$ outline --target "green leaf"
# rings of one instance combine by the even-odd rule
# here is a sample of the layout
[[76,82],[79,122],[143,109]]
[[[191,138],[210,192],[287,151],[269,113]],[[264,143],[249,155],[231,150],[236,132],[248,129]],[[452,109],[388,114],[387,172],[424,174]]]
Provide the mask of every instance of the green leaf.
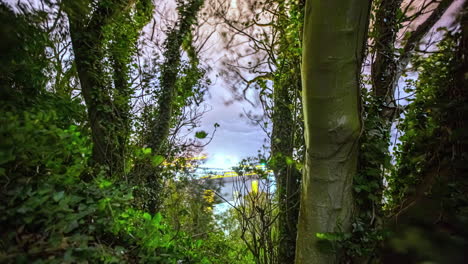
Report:
[[196,246],[197,248],[202,246],[203,242],[202,240],[197,240],[196,242]]
[[154,217],[155,221],[156,219],[158,223],[159,222],[162,220],[162,215],[160,213],[156,213]]
[[164,162],[164,157],[160,155],[155,155],[157,156],[153,156],[151,160],[153,166],[158,166]]
[[151,218],[152,218],[150,214],[145,212],[143,215],[143,218],[146,220],[151,220]]
[[143,154],[148,155],[152,153],[152,149],[150,148],[143,148],[142,151]]
[[162,217],[160,213],[156,213],[153,218],[152,223],[153,225],[157,227],[159,226],[162,219]]
[[342,233],[334,233],[330,232],[328,233],[317,233],[315,234],[318,239],[323,240],[335,241],[339,241],[343,240],[344,234]]
[[112,185],[112,182],[102,179],[99,183],[99,188],[103,189],[104,188],[108,187]]
[[56,202],[57,202],[63,198],[64,196],[64,192],[62,191],[59,192],[54,194],[53,196],[53,200]]
[[195,137],[201,139],[202,139],[206,138],[208,134],[204,131],[199,131],[195,133]]

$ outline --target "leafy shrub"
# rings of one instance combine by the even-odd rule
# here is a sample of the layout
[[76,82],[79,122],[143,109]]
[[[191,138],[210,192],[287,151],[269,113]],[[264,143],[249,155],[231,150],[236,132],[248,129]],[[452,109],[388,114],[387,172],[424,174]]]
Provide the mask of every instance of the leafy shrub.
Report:
[[2,203],[0,207],[1,242],[0,247],[0,262],[15,263],[65,263],[86,261],[96,263],[211,263],[197,250],[203,245],[202,241],[194,241],[186,234],[177,232],[167,225],[160,214],[152,215],[133,208],[133,188],[122,182],[111,182],[98,175],[91,182],[84,182],[79,177],[84,173],[88,173],[87,161],[90,155],[90,145],[86,133],[73,124],[64,129],[61,117],[57,112],[38,108],[20,112],[6,112],[0,118],[0,132],[2,139],[0,146],[0,170],[2,190],[0,196]]

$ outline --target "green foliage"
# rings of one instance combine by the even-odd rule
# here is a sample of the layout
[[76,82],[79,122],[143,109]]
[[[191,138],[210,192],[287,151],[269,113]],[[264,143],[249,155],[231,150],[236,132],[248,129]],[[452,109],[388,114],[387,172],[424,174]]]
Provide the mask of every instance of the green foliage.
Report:
[[[446,132],[449,128],[447,124],[457,117],[450,114],[458,110],[454,107],[460,107],[459,102],[453,101],[448,97],[449,89],[454,89],[454,81],[455,61],[454,52],[457,44],[453,35],[448,34],[438,46],[439,52],[427,57],[419,57],[414,60],[414,65],[419,71],[419,76],[417,81],[409,80],[406,89],[407,94],[415,94],[415,98],[408,98],[409,104],[406,108],[398,128],[402,133],[396,148],[396,169],[388,179],[389,188],[387,194],[390,209],[395,209],[407,197],[415,194],[415,190],[421,184],[426,172],[431,169],[431,163],[435,157],[446,159],[450,157],[451,149],[444,149],[446,143],[451,140]],[[451,134],[456,131],[447,131]]]
[[360,147],[359,168],[358,173],[354,178],[354,190],[358,198],[356,201],[358,206],[374,204],[376,208],[380,208],[381,206],[383,184],[382,180],[385,174],[391,167],[391,158],[388,147],[390,139],[390,123],[379,116],[379,108],[382,104],[373,95],[368,92],[366,88],[361,89],[362,106],[362,117],[364,126],[360,140]]
[[16,14],[7,7],[5,3],[0,3],[0,39],[2,39],[0,46],[0,98],[16,103],[19,106],[29,103],[31,99],[45,91],[46,77],[45,73],[48,67],[48,62],[46,57],[45,48],[50,44],[46,32],[33,24],[41,17],[37,14],[32,13],[24,14]]
[[402,259],[413,262],[424,261],[432,261],[438,263],[462,263],[468,241],[466,230],[468,215],[468,205],[466,171],[468,136],[465,121],[468,117],[465,69],[461,68],[464,58],[460,54],[460,34],[442,30],[438,31],[445,34],[436,51],[428,55],[422,55],[415,58],[412,63],[418,71],[418,79],[408,81],[406,91],[409,103],[405,108],[404,114],[397,127],[401,131],[400,142],[395,149],[395,169],[387,175],[388,187],[385,194],[387,208],[392,220],[398,223],[398,228],[391,229],[393,234],[387,238],[388,250]]
[[49,263],[76,262],[84,261],[108,263],[124,263],[134,261],[141,263],[210,263],[207,259],[200,254],[201,242],[192,241],[189,237],[182,233],[178,233],[170,228],[162,218],[160,214],[153,216],[145,212],[132,208],[132,195],[127,186],[114,184],[100,177],[91,183],[80,182],[66,186],[58,184],[53,185],[48,181],[38,184],[36,189],[29,185],[22,188],[14,189],[7,193],[8,205],[12,205],[1,218],[2,226],[9,230],[1,234],[4,239],[0,259],[24,262],[43,260]]
[[0,158],[0,165],[6,178],[0,182],[7,184],[7,183],[16,179],[7,179],[10,177],[23,176],[32,177],[37,174],[46,174],[53,178],[59,178],[63,175],[68,174],[69,178],[59,180],[66,180],[70,183],[77,181],[87,163],[89,155],[89,143],[81,134],[86,132],[73,125],[69,125],[71,120],[73,120],[73,115],[64,115],[58,111],[67,110],[83,109],[76,102],[60,105],[60,101],[52,102],[43,97],[45,103],[45,107],[33,107],[27,110],[15,112],[11,111],[5,111],[1,117],[0,122],[0,132],[2,136]]
[[208,132],[202,131],[198,131],[195,133],[195,137],[201,139],[202,139],[206,138],[208,134],[206,133]]
[[376,255],[376,250],[384,238],[384,232],[382,229],[382,219],[383,213],[382,208],[383,196],[383,180],[388,172],[391,168],[391,157],[389,152],[390,132],[391,123],[380,115],[382,102],[382,98],[376,98],[365,88],[361,89],[362,111],[363,128],[360,140],[359,162],[358,172],[353,180],[353,185],[356,205],[357,209],[353,221],[351,235],[345,239],[344,247],[346,248],[346,254],[351,257],[371,257]]
[[215,181],[200,182],[189,177],[191,176],[182,176],[176,181],[167,182],[168,196],[163,205],[162,211],[167,217],[171,226],[178,231],[191,234],[193,239],[198,241],[202,241],[199,251],[214,263],[226,264],[237,263],[241,264],[245,263],[249,263],[246,249],[239,237],[235,237],[229,228],[223,225],[223,220],[232,221],[232,219],[214,214],[214,205],[219,202],[214,193],[218,191],[218,187]]
[[[88,133],[75,125],[65,125],[70,122],[63,116],[65,112],[57,112],[46,107],[37,106],[28,111],[18,112],[5,112],[0,118],[0,133],[3,139],[0,146],[0,174],[1,192],[0,219],[1,231],[0,262],[35,263],[91,262],[101,263],[246,263],[230,261],[240,256],[229,250],[230,242],[220,230],[215,232],[207,227],[212,225],[209,217],[199,221],[206,224],[206,235],[197,237],[172,227],[160,214],[151,215],[134,207],[133,187],[123,182],[113,182],[100,175],[95,175],[94,180],[87,182],[81,181],[80,174],[89,173],[87,164],[91,151]],[[151,155],[151,149],[145,148],[140,151],[142,155]],[[190,226],[191,217],[184,219],[185,225]],[[194,203],[197,207],[203,203]],[[174,189],[174,194],[181,190]]]
[[[80,179],[80,174],[87,173],[90,150],[89,136],[74,125],[62,128],[60,114],[53,111],[39,110],[35,107],[32,111],[25,111],[20,113],[6,112],[0,117],[2,141],[0,148],[1,183],[2,187],[0,213],[1,236],[0,255],[0,262],[35,263],[91,262],[98,263],[214,263],[203,253],[206,248],[204,241],[194,239],[185,233],[174,230],[160,214],[151,215],[133,207],[133,188],[122,182],[113,182],[97,174],[91,182],[85,182]],[[219,234],[214,239],[222,239]],[[210,239],[212,244],[218,243]],[[142,149],[148,154],[148,149]]]

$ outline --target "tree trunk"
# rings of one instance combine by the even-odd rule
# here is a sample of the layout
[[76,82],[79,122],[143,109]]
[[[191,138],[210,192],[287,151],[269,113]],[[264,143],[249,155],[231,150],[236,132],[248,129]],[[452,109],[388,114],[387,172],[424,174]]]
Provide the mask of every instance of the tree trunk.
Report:
[[130,131],[130,97],[132,92],[127,81],[128,75],[127,65],[130,53],[126,54],[125,58],[120,58],[117,53],[113,53],[114,87],[108,79],[104,63],[106,51],[105,42],[110,40],[105,38],[105,26],[116,24],[121,15],[132,11],[133,6],[137,8],[136,13],[142,11],[147,12],[152,4],[148,1],[144,3],[136,3],[132,0],[116,0],[104,3],[97,2],[93,11],[90,1],[75,1],[69,0],[64,2],[64,9],[68,16],[70,28],[70,34],[74,56],[82,93],[87,109],[93,143],[92,160],[93,165],[98,168],[105,168],[109,176],[118,176],[124,172],[125,156],[125,151]]
[[427,19],[425,20],[413,31],[403,47],[402,52],[397,60],[394,48],[398,27],[396,15],[402,1],[387,0],[383,0],[376,14],[375,30],[377,34],[376,45],[376,58],[372,65],[372,76],[373,92],[382,102],[382,107],[381,116],[391,121],[395,116],[396,104],[394,98],[394,94],[399,80],[409,63],[415,50],[423,38],[434,26],[454,1],[455,0],[442,0]]
[[161,94],[158,100],[158,111],[150,134],[149,145],[155,153],[160,154],[166,153],[168,135],[170,131],[172,118],[174,110],[175,98],[177,95],[176,85],[181,59],[180,51],[184,38],[190,33],[192,26],[196,21],[197,15],[205,0],[193,0],[188,3],[182,4],[178,7],[179,19],[177,24],[169,33],[165,42],[165,50],[164,54],[165,60],[161,68],[160,87],[161,85]]
[[[150,131],[146,139],[148,146],[152,149],[154,154],[167,157],[170,151],[168,139],[173,120],[173,115],[176,109],[176,99],[178,95],[177,84],[181,61],[181,49],[184,39],[191,33],[192,27],[196,22],[197,15],[205,0],[192,0],[190,1],[180,1],[177,9],[179,18],[175,26],[169,31],[164,46],[165,50],[163,55],[165,59],[161,67],[161,74],[159,79],[161,91],[158,100],[158,109],[156,110],[154,118],[150,122]],[[163,167],[155,167],[150,164],[140,164],[135,170],[143,179],[150,192],[148,198],[144,200],[147,208],[151,213],[156,213],[160,208],[163,189],[162,183],[163,179]]]
[[349,231],[353,205],[352,188],[352,181],[357,168],[358,141],[361,127],[359,104],[359,80],[363,50],[365,43],[371,1],[355,0],[332,1],[328,0],[308,0],[306,3],[304,28],[302,77],[305,132],[305,139],[307,152],[302,183],[301,201],[296,249],[296,263],[337,263],[340,254],[320,247],[317,233],[342,232]]
[[110,176],[123,170],[123,161],[119,154],[118,148],[119,142],[114,141],[115,128],[120,126],[116,122],[116,116],[112,105],[112,101],[107,89],[107,84],[101,79],[104,74],[101,62],[103,58],[102,35],[102,25],[96,26],[98,24],[102,23],[102,19],[94,18],[93,21],[98,20],[93,27],[87,27],[83,18],[77,19],[69,15],[71,39],[75,56],[75,61],[80,82],[83,97],[86,104],[91,130],[91,134],[93,143],[92,160],[96,166],[108,166]]
[[382,0],[376,12],[375,17],[374,29],[377,35],[375,42],[375,59],[372,65],[372,87],[374,95],[382,101],[383,108],[380,114],[383,118],[388,119],[393,116],[393,111],[388,111],[387,106],[394,102],[393,88],[393,84],[397,70],[397,66],[395,48],[395,43],[398,31],[397,13],[403,0]]
[[278,263],[285,264],[294,263],[297,232],[297,225],[299,210],[299,201],[301,172],[296,167],[295,160],[303,162],[301,153],[297,153],[299,147],[304,145],[302,134],[298,137],[302,130],[303,124],[302,115],[297,113],[298,109],[302,110],[299,100],[301,85],[301,77],[300,72],[301,56],[300,52],[301,40],[291,36],[300,35],[301,31],[302,21],[296,20],[291,21],[288,17],[301,16],[305,5],[292,1],[278,1],[278,15],[274,22],[278,31],[280,32],[278,54],[276,61],[276,69],[273,75],[273,109],[271,118],[273,125],[271,139],[271,167],[274,172],[276,181],[278,202],[279,203],[278,232],[279,241],[278,248]]
[[[300,87],[300,77],[299,72],[291,73],[289,67],[287,67],[290,78],[283,80],[278,84],[274,83],[274,106],[272,119],[273,124],[271,150],[272,152],[273,164],[272,168],[274,172],[276,180],[279,206],[279,213],[278,232],[279,236],[278,259],[279,263],[294,263],[296,238],[297,232],[297,223],[299,208],[299,193],[300,173],[297,169],[293,161],[293,156],[295,136],[297,127],[297,121],[293,117],[293,109],[289,109],[292,104],[290,91]],[[295,76],[298,80],[294,80]]]

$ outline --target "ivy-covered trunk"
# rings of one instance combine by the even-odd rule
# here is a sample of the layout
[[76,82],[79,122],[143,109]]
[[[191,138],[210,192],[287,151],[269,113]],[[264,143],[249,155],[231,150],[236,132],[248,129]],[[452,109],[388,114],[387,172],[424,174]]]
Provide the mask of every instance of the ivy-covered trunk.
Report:
[[468,172],[468,137],[467,130],[468,110],[467,64],[468,17],[468,2],[464,2],[460,15],[460,31],[456,32],[447,31],[437,46],[438,50],[430,55],[418,56],[411,62],[416,68],[421,69],[418,73],[418,79],[414,85],[415,98],[405,107],[405,119],[398,126],[403,131],[396,154],[397,167],[394,173],[388,177],[389,189],[388,188],[389,208],[393,207],[393,213],[387,224],[392,233],[387,239],[382,256],[382,263],[412,262],[422,259],[429,262],[440,263],[465,263],[467,258],[468,236],[466,229],[468,222],[468,180],[466,176]]
[[[157,103],[157,108],[149,122],[150,130],[145,139],[146,143],[152,150],[155,155],[159,155],[163,157],[167,157],[171,151],[168,140],[171,128],[174,123],[174,113],[182,107],[180,98],[186,96],[178,93],[177,83],[180,77],[179,73],[181,64],[181,50],[185,41],[191,38],[191,33],[192,27],[197,21],[197,15],[205,0],[195,0],[189,1],[179,0],[177,9],[179,17],[173,28],[169,31],[166,39],[164,45],[165,50],[163,55],[165,59],[161,67],[161,71],[159,80],[160,86],[160,92]],[[161,205],[162,192],[163,170],[161,166],[155,167],[151,164],[137,164],[134,173],[138,174],[138,177],[143,179],[145,185],[148,189],[149,194],[144,202],[148,210],[153,213],[156,213]],[[186,87],[187,90],[193,87]]]
[[333,241],[327,240],[327,233],[349,232],[353,206],[352,183],[357,168],[358,142],[361,126],[359,106],[359,80],[363,50],[365,42],[371,1],[355,0],[332,1],[326,0],[308,0],[306,3],[304,29],[302,69],[302,77],[306,154],[306,161],[303,174],[296,254],[296,263],[337,263],[340,255],[333,246]]
[[397,49],[398,41],[397,36],[408,14],[402,14],[401,7],[403,0],[382,0],[376,2],[375,20],[373,26],[373,61],[371,67],[372,92],[363,96],[364,102],[363,106],[364,126],[360,144],[359,166],[354,185],[356,191],[357,209],[355,221],[365,232],[355,232],[352,240],[359,243],[363,252],[370,252],[360,254],[359,258],[373,258],[377,252],[376,248],[380,246],[378,241],[374,239],[366,239],[362,236],[372,237],[375,232],[381,232],[385,224],[384,212],[382,203],[383,199],[384,187],[385,176],[391,169],[389,152],[391,128],[395,119],[400,115],[402,109],[395,98],[395,93],[398,82],[420,42],[423,38],[449,7],[453,0],[442,0],[427,18],[418,25],[416,29],[409,33],[409,37],[405,39],[401,49]]
[[375,59],[372,65],[372,85],[374,95],[381,101],[382,109],[380,113],[381,116],[386,119],[390,119],[393,114],[390,107],[394,100],[393,82],[397,73],[397,63],[396,58],[395,43],[399,27],[397,14],[400,8],[402,0],[382,0],[377,9],[375,16],[374,30],[376,35],[375,40]]
[[178,8],[179,18],[177,24],[169,32],[165,44],[165,50],[164,54],[165,60],[161,68],[161,75],[160,79],[161,93],[158,99],[158,108],[155,119],[150,132],[149,145],[156,153],[163,154],[167,149],[167,142],[172,122],[173,115],[176,102],[177,93],[177,89],[176,85],[181,61],[181,50],[184,39],[191,33],[192,27],[196,21],[197,15],[205,0],[193,0],[191,1],[178,1]]
[[[278,228],[278,262],[283,264],[294,263],[297,232],[297,225],[299,210],[299,201],[301,173],[297,167],[296,161],[302,163],[302,153],[298,153],[299,146],[303,146],[302,128],[303,124],[300,112],[300,93],[301,87],[300,64],[301,59],[299,35],[302,24],[302,17],[303,5],[292,1],[278,1],[279,14],[276,22],[277,28],[281,35],[276,63],[276,70],[273,76],[273,99],[271,147],[271,160],[270,165],[274,172],[276,181],[279,207]],[[291,17],[296,18],[291,21]]]
[[[278,255],[278,259],[279,263],[294,263],[294,258],[297,230],[297,223],[299,208],[299,194],[300,172],[297,168],[293,158],[297,128],[297,121],[293,116],[293,103],[291,99],[291,91],[297,89],[300,84],[300,76],[298,71],[296,74],[290,72],[287,77],[283,76],[284,80],[279,80],[274,86],[274,99],[272,141],[271,145],[272,155],[272,168],[275,175],[277,187],[277,194],[279,202],[279,213],[278,232],[279,236]],[[287,67],[288,71],[291,68]]]
[[[124,132],[119,130],[120,124],[114,108],[110,94],[108,92],[108,84],[103,80],[104,72],[102,61],[104,57],[103,43],[104,39],[103,28],[109,21],[109,19],[119,13],[122,6],[117,4],[114,8],[98,7],[89,22],[83,3],[70,3],[67,8],[70,26],[70,32],[81,89],[87,107],[93,144],[92,161],[98,166],[107,166],[110,175],[123,171],[123,156],[121,158],[119,149],[121,142],[117,142],[117,134]],[[127,102],[129,98],[124,98]]]
[[[124,172],[125,156],[125,151],[130,131],[130,98],[132,93],[128,81],[128,67],[135,43],[140,30],[152,14],[152,4],[148,1],[116,0],[109,3],[98,2],[92,11],[89,1],[65,1],[64,9],[68,16],[70,28],[70,35],[79,79],[82,93],[86,105],[93,143],[92,160],[94,167],[105,168],[109,176],[119,176]],[[125,17],[132,13],[136,23],[128,26],[127,31],[120,32],[120,36],[109,36],[112,28],[119,24],[126,24]],[[112,47],[110,60],[114,63],[111,68],[105,64],[108,52],[106,45],[110,43]],[[114,88],[107,73],[112,70],[114,74]],[[123,42],[128,45],[115,50],[116,45],[122,45]]]

